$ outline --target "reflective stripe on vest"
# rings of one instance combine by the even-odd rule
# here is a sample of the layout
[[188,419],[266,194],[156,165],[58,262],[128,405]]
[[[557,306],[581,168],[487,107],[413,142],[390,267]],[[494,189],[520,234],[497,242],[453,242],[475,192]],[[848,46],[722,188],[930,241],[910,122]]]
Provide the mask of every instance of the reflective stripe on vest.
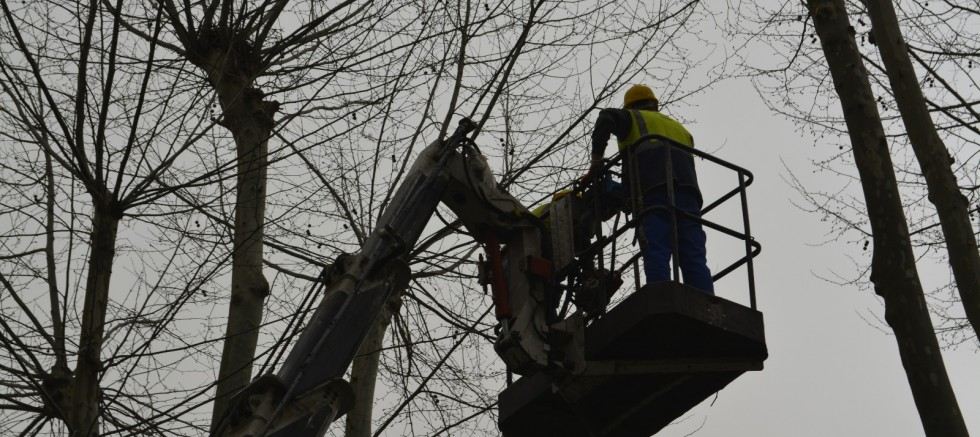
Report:
[[621,152],[627,147],[633,145],[637,140],[646,135],[655,134],[665,137],[683,145],[693,147],[693,138],[683,125],[676,121],[656,111],[640,110],[629,110],[632,122],[630,128],[629,133],[626,138],[617,138],[619,149]]

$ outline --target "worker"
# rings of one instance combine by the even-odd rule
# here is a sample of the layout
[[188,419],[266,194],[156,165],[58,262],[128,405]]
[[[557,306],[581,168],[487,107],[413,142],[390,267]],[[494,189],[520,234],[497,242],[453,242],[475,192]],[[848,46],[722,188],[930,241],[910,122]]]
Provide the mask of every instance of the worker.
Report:
[[[541,204],[531,211],[533,215],[539,218],[545,218],[550,211],[550,209],[555,202],[563,198],[569,194],[573,191],[570,187],[567,189],[559,190],[551,195],[551,201]],[[581,192],[577,195],[581,198]],[[547,226],[547,223],[544,225]]]
[[[667,142],[658,139],[637,141],[648,135],[656,135],[687,147],[694,147],[693,137],[683,125],[659,111],[659,102],[652,90],[644,85],[634,85],[624,94],[623,109],[612,108],[604,109],[599,113],[592,135],[591,163],[586,179],[596,176],[602,167],[604,150],[611,134],[616,135],[620,152],[624,154],[624,180],[636,205],[642,208],[638,229],[647,283],[670,280],[669,262],[672,255],[672,235],[673,221],[669,208],[669,188],[673,187],[676,209],[699,218],[703,200],[698,185],[692,153],[684,153],[682,148],[671,148]],[[713,281],[706,263],[705,234],[700,223],[677,212],[677,237],[680,269],[685,283],[713,295]],[[667,156],[671,162],[672,183],[668,184]]]

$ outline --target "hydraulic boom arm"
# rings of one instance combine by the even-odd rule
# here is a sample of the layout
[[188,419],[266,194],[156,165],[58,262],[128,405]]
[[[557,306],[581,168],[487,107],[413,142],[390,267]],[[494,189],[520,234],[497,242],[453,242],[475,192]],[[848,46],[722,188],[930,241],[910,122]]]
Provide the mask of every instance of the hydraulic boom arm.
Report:
[[[466,136],[476,125],[464,118],[450,138],[430,144],[421,154],[398,188],[389,205],[358,253],[339,256],[326,278],[327,285],[324,297],[277,373],[262,376],[237,395],[236,405],[212,433],[217,436],[279,436],[302,437],[322,435],[331,422],[349,410],[354,402],[349,386],[342,378],[364,337],[390,295],[405,289],[410,275],[408,264],[410,253],[440,202],[444,202],[455,212],[467,229],[499,256],[489,261],[498,273],[494,279],[494,299],[504,328],[497,349],[513,369],[527,369],[546,364],[543,332],[547,330],[540,307],[544,300],[542,285],[526,275],[503,275],[522,279],[506,281],[500,275],[504,269],[523,269],[528,256],[540,256],[540,235],[532,217],[516,199],[498,188],[485,159]],[[507,244],[507,254],[500,256],[499,243]]]

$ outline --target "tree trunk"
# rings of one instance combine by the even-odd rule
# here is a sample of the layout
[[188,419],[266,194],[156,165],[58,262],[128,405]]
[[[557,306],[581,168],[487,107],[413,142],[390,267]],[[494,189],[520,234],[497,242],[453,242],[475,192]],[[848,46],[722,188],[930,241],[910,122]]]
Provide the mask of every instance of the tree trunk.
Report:
[[253,362],[263,311],[264,300],[269,292],[269,285],[262,272],[265,198],[266,194],[268,140],[272,131],[277,103],[264,101],[262,93],[249,85],[214,81],[224,114],[223,125],[231,131],[236,145],[237,161],[236,200],[232,264],[231,299],[216,391],[216,396],[212,419],[212,430],[224,419],[230,398],[250,382]]
[[975,333],[980,334],[980,255],[969,215],[969,204],[967,198],[960,192],[956,178],[950,167],[953,161],[931,118],[904,41],[892,2],[888,0],[864,0],[873,26],[873,33],[913,150],[926,180],[929,200],[935,206],[945,240],[951,267],[967,317]]
[[827,61],[846,121],[854,157],[860,176],[873,237],[872,279],[876,293],[884,299],[886,321],[895,333],[901,358],[926,435],[932,437],[969,436],[948,378],[915,265],[915,259],[883,128],[865,68],[854,39],[854,29],[850,25],[843,0],[808,0],[808,6]]
[[347,413],[345,437],[372,437],[373,401],[381,351],[386,331],[394,314],[398,313],[401,303],[400,295],[396,294],[390,298],[369,332],[361,344],[352,365],[351,381],[355,402],[353,408]]
[[47,131],[41,129],[40,140],[43,144],[42,151],[45,157],[45,183],[46,189],[45,234],[46,238],[45,251],[45,258],[52,329],[53,351],[56,360],[49,373],[44,376],[42,386],[46,393],[43,397],[48,410],[67,423],[70,419],[67,415],[73,408],[70,404],[70,392],[73,381],[67,358],[65,335],[65,325],[61,315],[60,297],[57,280],[57,265],[55,259],[55,205],[56,193],[51,153],[47,143]]
[[61,317],[60,301],[57,280],[57,266],[54,253],[55,215],[54,209],[56,195],[52,161],[47,142],[47,131],[41,129],[41,141],[45,144],[42,149],[45,159],[45,185],[46,189],[45,232],[46,238],[45,255],[50,308],[54,344],[55,364],[51,373],[63,378],[69,374],[65,344],[65,327]]
[[98,436],[101,394],[99,387],[100,372],[102,363],[100,357],[108,299],[110,278],[115,251],[115,243],[118,226],[121,215],[107,199],[108,194],[104,194],[101,199],[95,198],[93,204],[95,205],[90,242],[91,246],[86,284],[77,364],[67,421],[72,437]]

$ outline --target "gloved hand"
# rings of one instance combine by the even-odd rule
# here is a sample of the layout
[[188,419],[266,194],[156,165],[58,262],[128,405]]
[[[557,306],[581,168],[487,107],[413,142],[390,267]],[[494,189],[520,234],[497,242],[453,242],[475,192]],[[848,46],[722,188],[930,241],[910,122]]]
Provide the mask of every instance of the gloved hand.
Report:
[[579,180],[584,183],[587,182],[594,177],[598,175],[601,170],[603,163],[602,156],[594,155],[592,158],[589,168],[585,175],[584,174]]

